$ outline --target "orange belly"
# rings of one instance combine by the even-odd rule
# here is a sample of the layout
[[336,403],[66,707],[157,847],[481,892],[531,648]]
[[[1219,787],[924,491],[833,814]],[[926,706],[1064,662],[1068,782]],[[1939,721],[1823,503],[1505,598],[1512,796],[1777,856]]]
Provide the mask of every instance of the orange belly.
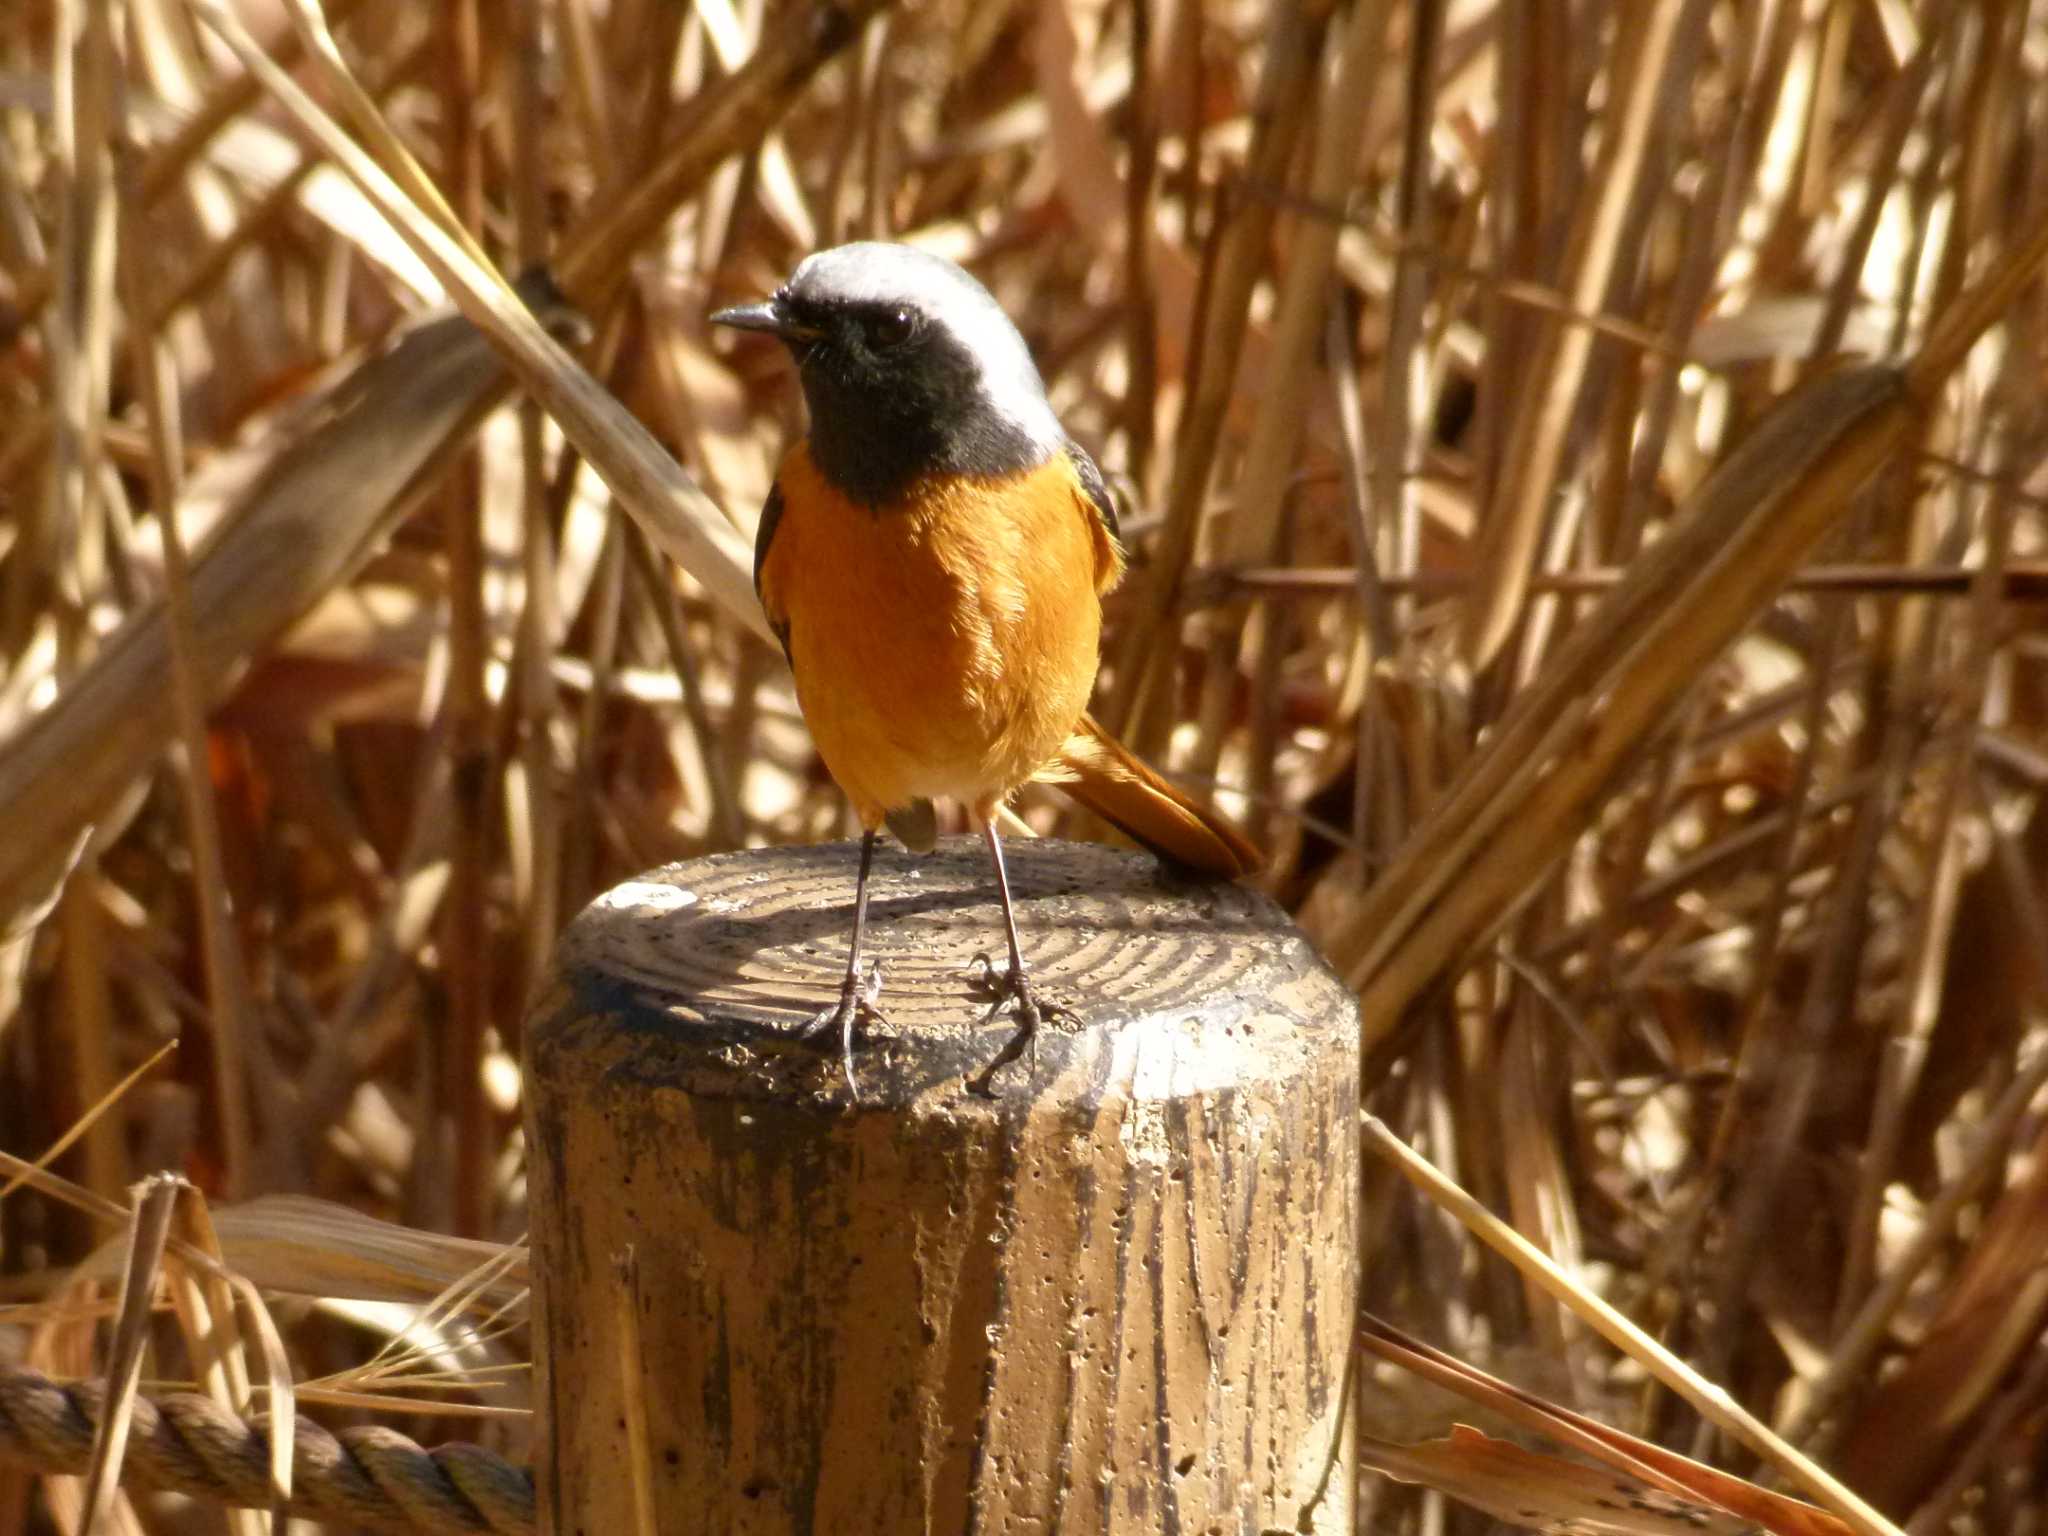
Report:
[[770,615],[785,624],[799,701],[821,758],[870,829],[889,811],[919,798],[952,797],[984,814],[1038,771],[1064,742],[1087,704],[1098,663],[1101,561],[1115,554],[1078,497],[1083,494],[1066,458],[1003,481],[926,481],[895,506],[878,510],[852,503],[825,482],[800,444],[781,467],[784,508],[761,569],[761,595]]

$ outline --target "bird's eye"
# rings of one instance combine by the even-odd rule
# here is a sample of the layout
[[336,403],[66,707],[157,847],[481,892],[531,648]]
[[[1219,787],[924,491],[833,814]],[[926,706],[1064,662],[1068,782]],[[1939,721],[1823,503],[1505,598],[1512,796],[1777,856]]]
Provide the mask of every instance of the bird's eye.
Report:
[[876,314],[866,324],[867,339],[874,348],[884,349],[899,345],[910,338],[915,329],[915,319],[910,310],[901,308]]

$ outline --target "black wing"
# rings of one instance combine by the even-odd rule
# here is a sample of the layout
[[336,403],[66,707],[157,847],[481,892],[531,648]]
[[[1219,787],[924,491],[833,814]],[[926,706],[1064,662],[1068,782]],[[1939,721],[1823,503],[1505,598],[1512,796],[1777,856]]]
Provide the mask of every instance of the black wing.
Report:
[[[753,581],[758,598],[762,598],[761,579],[766,557],[784,510],[784,499],[778,482],[771,487],[758,522],[753,565]],[[768,613],[769,622],[789,660],[789,626],[786,620],[777,618],[773,613]]]
[[753,579],[757,595],[760,594],[762,571],[768,551],[784,510],[784,499],[778,482],[771,487],[759,519],[754,552]]
[[1115,504],[1100,470],[1086,450],[1070,438],[1063,446],[1102,523],[1113,540],[1120,544],[1120,529]]

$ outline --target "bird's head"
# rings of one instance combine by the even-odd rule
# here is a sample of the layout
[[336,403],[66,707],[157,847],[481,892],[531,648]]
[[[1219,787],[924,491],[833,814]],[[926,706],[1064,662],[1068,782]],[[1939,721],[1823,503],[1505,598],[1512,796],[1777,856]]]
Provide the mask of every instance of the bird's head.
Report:
[[861,241],[815,253],[768,301],[717,311],[713,323],[774,334],[795,358],[811,418],[810,446],[819,470],[855,499],[878,506],[892,502],[920,475],[937,472],[1001,478],[1034,467],[1062,448],[1065,438],[1025,341],[988,291],[962,268],[942,257],[900,244]]

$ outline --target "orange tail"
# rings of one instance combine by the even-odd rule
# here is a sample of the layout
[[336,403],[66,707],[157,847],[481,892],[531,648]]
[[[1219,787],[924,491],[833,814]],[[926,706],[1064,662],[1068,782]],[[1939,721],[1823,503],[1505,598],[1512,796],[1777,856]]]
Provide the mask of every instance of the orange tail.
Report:
[[1227,879],[1250,874],[1263,867],[1264,856],[1244,835],[1222,817],[1198,805],[1140,761],[1091,717],[1085,714],[1044,778],[1168,863],[1186,871]]

